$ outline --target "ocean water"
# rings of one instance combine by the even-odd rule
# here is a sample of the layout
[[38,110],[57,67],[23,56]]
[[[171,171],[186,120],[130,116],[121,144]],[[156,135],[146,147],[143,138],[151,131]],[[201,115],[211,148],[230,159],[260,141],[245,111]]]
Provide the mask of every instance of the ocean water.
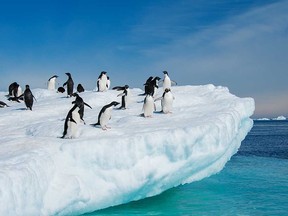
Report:
[[219,173],[203,180],[171,189],[157,196],[93,212],[84,216],[125,215],[230,215],[288,215],[288,121],[254,121],[254,126],[243,142],[237,154],[232,157],[223,170]]

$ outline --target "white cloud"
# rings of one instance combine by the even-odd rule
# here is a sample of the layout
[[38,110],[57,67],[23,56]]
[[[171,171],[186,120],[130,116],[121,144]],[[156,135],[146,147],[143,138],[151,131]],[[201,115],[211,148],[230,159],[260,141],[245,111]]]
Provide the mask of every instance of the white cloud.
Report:
[[[288,53],[288,1],[282,1],[277,3],[272,4],[252,9],[242,14],[227,18],[216,25],[210,26],[200,31],[194,31],[183,35],[179,34],[174,40],[170,40],[167,44],[145,48],[141,47],[140,52],[151,60],[150,70],[159,70],[164,69],[173,72],[173,75],[179,83],[191,84],[213,83],[219,85],[227,85],[233,93],[242,96],[246,96],[265,97],[266,94],[272,94],[271,98],[277,98],[279,92],[288,92],[287,77],[288,63],[287,59]],[[257,100],[258,102],[259,110],[272,112],[272,109],[266,109],[265,101]],[[285,104],[279,102],[273,108],[279,111],[284,110],[283,105]],[[272,100],[275,101],[283,101],[284,98]]]

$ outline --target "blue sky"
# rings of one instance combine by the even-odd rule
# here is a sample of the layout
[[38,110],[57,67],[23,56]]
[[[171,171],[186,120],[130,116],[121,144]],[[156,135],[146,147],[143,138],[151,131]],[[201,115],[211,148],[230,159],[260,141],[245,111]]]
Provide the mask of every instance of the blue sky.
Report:
[[65,72],[69,71],[72,75],[75,83],[82,83],[87,90],[95,88],[97,78],[100,72],[105,70],[111,78],[112,86],[128,84],[132,87],[144,87],[142,85],[149,76],[163,76],[162,71],[167,69],[171,78],[181,85],[199,85],[211,83],[215,85],[227,86],[232,94],[242,97],[253,97],[256,102],[255,117],[275,117],[279,115],[288,115],[288,88],[287,84],[288,72],[288,1],[264,0],[223,0],[215,1],[193,0],[77,0],[25,0],[0,0],[0,90],[7,90],[9,84],[16,81],[24,87],[27,83],[33,88],[44,88],[49,77],[55,74],[59,75],[58,81],[61,86],[66,80]]

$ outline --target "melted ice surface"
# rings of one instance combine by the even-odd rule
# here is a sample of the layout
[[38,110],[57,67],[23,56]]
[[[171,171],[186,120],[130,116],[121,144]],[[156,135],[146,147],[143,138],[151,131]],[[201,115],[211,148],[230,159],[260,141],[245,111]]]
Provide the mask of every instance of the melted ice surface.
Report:
[[[254,113],[254,100],[250,98],[239,98],[231,94],[227,88],[210,85],[202,86],[179,86],[172,88],[174,98],[172,114],[154,113],[152,118],[141,117],[144,96],[138,96],[143,90],[137,89],[131,89],[132,96],[129,108],[125,110],[112,110],[112,118],[107,124],[112,128],[104,132],[101,128],[91,128],[90,124],[97,122],[98,113],[103,106],[114,100],[121,102],[121,97],[116,97],[119,92],[110,90],[103,92],[86,91],[79,95],[94,109],[85,108],[84,124],[79,125],[79,137],[75,139],[59,139],[63,131],[65,117],[72,106],[71,102],[76,98],[68,98],[63,94],[59,94],[43,89],[31,89],[37,100],[34,104],[33,111],[24,110],[25,105],[9,102],[10,107],[0,109],[0,215],[75,215],[156,195],[172,187],[202,179],[220,171],[232,155],[236,153],[242,141],[253,125],[253,121],[249,117]],[[0,100],[4,101],[6,92],[0,92]],[[157,111],[161,110],[161,101],[156,101]]]

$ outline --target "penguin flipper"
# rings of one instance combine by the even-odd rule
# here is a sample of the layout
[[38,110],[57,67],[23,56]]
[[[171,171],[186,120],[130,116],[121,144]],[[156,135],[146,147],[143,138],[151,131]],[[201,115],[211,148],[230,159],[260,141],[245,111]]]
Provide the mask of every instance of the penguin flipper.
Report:
[[118,93],[117,97],[121,96],[125,96],[125,93],[124,92],[119,94]]
[[160,98],[157,98],[153,101],[155,102],[163,99],[163,97],[158,97]]
[[176,82],[172,80],[171,79],[171,83],[175,85],[177,85],[177,82]]
[[70,121],[75,123],[76,125],[77,123],[71,116]]
[[85,105],[92,109],[92,107],[88,104],[84,102],[84,106]]

